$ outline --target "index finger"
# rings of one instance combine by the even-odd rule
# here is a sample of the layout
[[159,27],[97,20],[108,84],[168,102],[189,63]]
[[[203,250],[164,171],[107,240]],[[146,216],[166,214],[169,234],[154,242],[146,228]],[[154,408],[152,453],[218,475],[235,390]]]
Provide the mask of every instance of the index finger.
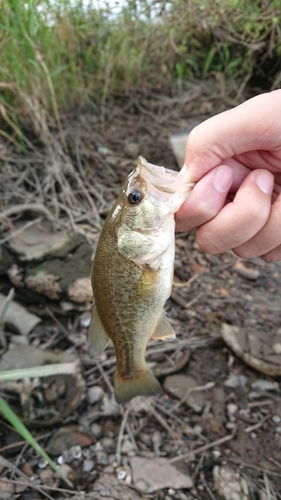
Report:
[[185,163],[181,174],[184,182],[196,182],[211,169],[221,164],[222,161],[233,156],[250,151],[271,150],[280,149],[281,122],[280,118],[281,114],[281,89],[275,91],[257,96],[232,109],[217,115],[203,122],[192,130],[187,141]]

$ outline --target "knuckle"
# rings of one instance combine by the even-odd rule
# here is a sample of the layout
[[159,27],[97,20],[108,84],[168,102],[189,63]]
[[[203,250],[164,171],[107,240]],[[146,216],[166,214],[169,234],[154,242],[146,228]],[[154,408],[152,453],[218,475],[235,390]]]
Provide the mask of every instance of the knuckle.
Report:
[[234,254],[241,258],[245,259],[254,257],[257,255],[252,250],[245,245],[233,249]]
[[219,253],[220,249],[216,246],[206,231],[205,231],[198,229],[197,232],[196,239],[197,243],[201,250],[207,253],[212,254]]
[[278,256],[275,253],[271,252],[268,253],[261,256],[262,260],[263,260],[268,263],[276,262],[281,260],[281,251]]

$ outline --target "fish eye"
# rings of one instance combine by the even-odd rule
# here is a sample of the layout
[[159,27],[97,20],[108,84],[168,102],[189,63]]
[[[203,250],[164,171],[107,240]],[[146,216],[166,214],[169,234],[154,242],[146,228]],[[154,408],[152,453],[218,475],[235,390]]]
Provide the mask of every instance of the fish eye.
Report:
[[143,197],[141,192],[137,190],[133,190],[128,196],[128,200],[131,205],[136,205],[140,203],[142,201]]

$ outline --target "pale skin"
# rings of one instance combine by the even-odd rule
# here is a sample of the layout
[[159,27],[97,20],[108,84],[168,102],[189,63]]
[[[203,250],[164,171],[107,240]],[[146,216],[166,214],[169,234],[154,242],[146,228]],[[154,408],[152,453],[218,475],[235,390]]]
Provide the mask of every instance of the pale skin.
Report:
[[247,258],[259,256],[269,262],[281,260],[281,89],[254,97],[233,109],[217,115],[199,125],[190,133],[186,148],[185,165],[180,174],[185,182],[197,182],[189,196],[176,215],[176,226],[178,231],[186,231],[197,227],[197,242],[201,249],[208,253],[218,253],[232,249],[235,254],[243,258]]

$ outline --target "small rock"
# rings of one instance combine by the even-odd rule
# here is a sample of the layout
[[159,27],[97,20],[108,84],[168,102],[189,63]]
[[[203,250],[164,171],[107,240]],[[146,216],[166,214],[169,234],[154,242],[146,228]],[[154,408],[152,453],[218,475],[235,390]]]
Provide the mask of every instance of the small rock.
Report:
[[134,457],[130,459],[133,475],[133,484],[137,490],[143,493],[151,493],[166,488],[171,488],[176,490],[185,488],[189,489],[193,486],[191,478],[188,475],[184,474],[171,465],[167,463],[165,459],[161,458],[154,458],[150,459],[141,457]]
[[[27,335],[34,329],[37,324],[41,322],[41,319],[35,315],[30,313],[22,306],[15,301],[11,300],[8,303],[4,316],[4,323],[13,326],[17,332],[23,335]],[[2,311],[5,306],[6,308],[6,297],[2,294],[0,294],[0,316],[2,315]]]
[[94,467],[94,461],[90,459],[85,459],[83,462],[83,472],[87,473],[88,472],[92,471]]
[[251,385],[252,389],[266,392],[267,391],[279,391],[279,386],[277,382],[273,382],[268,380],[261,380],[263,379],[255,381]]
[[227,406],[227,410],[228,414],[233,416],[236,412],[237,414],[238,409],[238,405],[231,403],[230,402]]
[[104,395],[104,391],[102,387],[98,386],[93,386],[88,388],[87,397],[89,404],[94,404],[101,400],[102,399]]
[[54,482],[54,472],[49,468],[42,470],[39,475],[41,480],[42,484],[50,486],[52,486]]
[[81,315],[79,319],[80,326],[83,328],[88,328],[90,324],[91,318],[91,317],[90,313],[86,312],[82,314]]
[[66,452],[71,452],[72,459],[77,459],[77,453],[82,456],[81,448],[89,446],[93,443],[93,439],[82,426],[76,425],[69,425],[61,428],[54,432],[49,443],[47,447],[47,452],[52,455],[58,455],[62,454]]
[[273,422],[276,423],[280,423],[281,421],[281,417],[278,415],[273,415],[272,418]]
[[215,487],[220,495],[226,500],[250,500],[249,493],[247,483],[241,476],[228,466],[215,466],[213,470],[213,475],[214,479]]
[[68,479],[72,482],[73,482],[74,476],[74,472],[72,468],[67,464],[65,464],[63,463],[59,468],[60,472]]
[[245,387],[248,381],[247,377],[243,375],[236,375],[235,373],[231,373],[228,378],[224,383],[225,386],[230,388]]
[[109,452],[114,451],[116,446],[115,443],[114,439],[113,439],[109,437],[105,437],[103,438],[102,438],[100,442],[101,442],[102,447],[104,451]]
[[272,347],[273,350],[275,354],[281,354],[281,343],[277,342],[279,343],[275,343]]
[[100,437],[102,433],[102,428],[99,424],[93,423],[90,428],[92,434],[96,437]]
[[195,391],[199,384],[197,380],[193,377],[179,374],[177,375],[173,375],[166,377],[163,386],[167,393],[176,398],[180,400],[186,396],[186,401],[187,405],[191,407],[195,412],[200,413],[205,405],[205,396],[202,392]]
[[21,469],[24,474],[28,477],[32,477],[34,473],[34,472],[31,467],[29,463],[27,462],[26,462],[22,465]]
[[140,441],[148,447],[151,447],[152,443],[152,439],[150,435],[143,432],[141,432],[138,437]]
[[0,485],[0,489],[1,499],[7,498],[12,499],[12,496],[9,495],[12,495],[14,492],[14,484],[6,478],[4,477],[5,478],[1,478]]
[[96,460],[99,465],[108,465],[108,456],[106,452],[102,451],[97,451],[96,454]]
[[111,465],[109,465],[105,467],[104,466],[103,473],[113,474],[115,471],[114,467]]
[[121,449],[122,453],[126,454],[136,449],[134,445],[129,439],[125,439],[122,444]]
[[118,470],[117,473],[117,477],[119,480],[123,480],[125,479],[127,474],[125,470]]

